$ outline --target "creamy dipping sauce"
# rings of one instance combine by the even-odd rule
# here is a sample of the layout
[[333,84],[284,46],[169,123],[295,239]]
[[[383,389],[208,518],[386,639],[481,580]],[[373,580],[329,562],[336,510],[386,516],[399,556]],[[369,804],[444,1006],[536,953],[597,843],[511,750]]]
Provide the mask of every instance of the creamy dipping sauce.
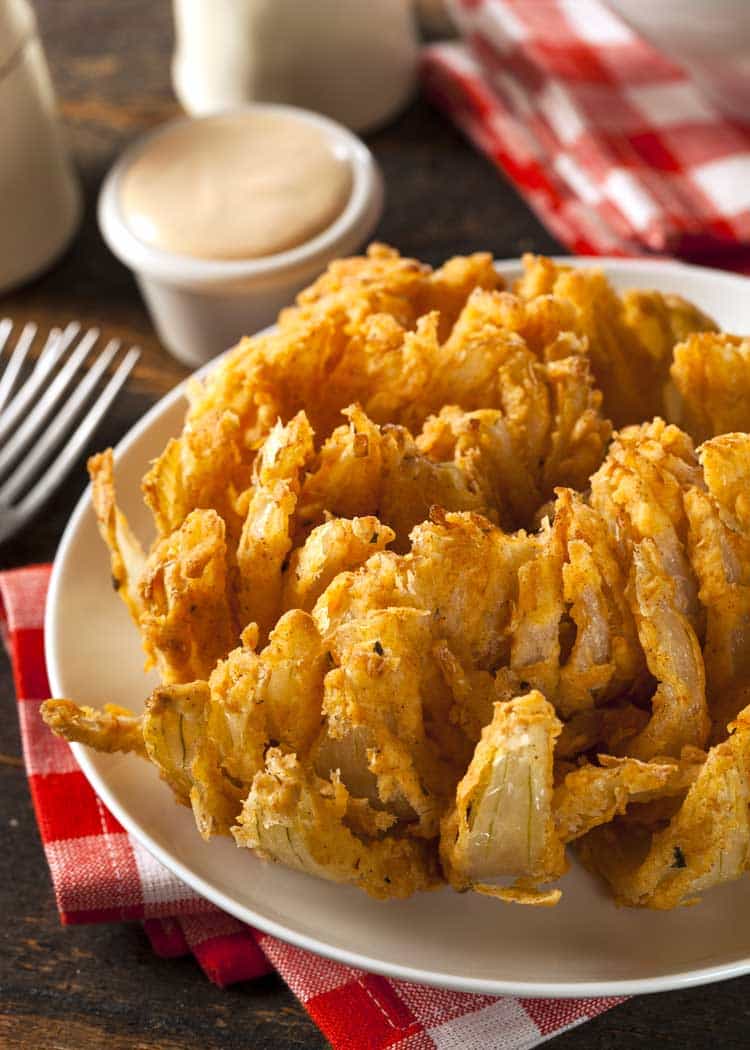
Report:
[[267,112],[242,112],[183,123],[151,140],[123,176],[119,199],[125,220],[137,238],[165,250],[204,259],[231,260],[259,258],[297,247],[326,229],[342,212],[351,193],[352,173],[350,161],[322,130],[295,117]]

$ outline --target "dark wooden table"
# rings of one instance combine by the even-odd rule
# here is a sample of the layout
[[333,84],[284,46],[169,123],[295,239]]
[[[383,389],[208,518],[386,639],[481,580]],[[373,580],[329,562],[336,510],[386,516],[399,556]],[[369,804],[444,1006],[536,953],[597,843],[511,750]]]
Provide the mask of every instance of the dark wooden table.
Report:
[[[0,658],[0,824],[3,836],[0,863],[0,1046],[36,1050],[91,1048],[162,1050],[222,1048],[284,1050],[328,1045],[281,980],[272,977],[221,991],[211,985],[191,960],[164,961],[154,957],[138,924],[60,928],[21,761],[10,674],[4,656]],[[143,347],[145,353],[127,389],[85,454],[117,441],[152,402],[182,378],[184,371],[158,346],[131,275],[111,257],[98,234],[95,218],[96,195],[105,171],[127,141],[178,110],[169,86],[168,63],[172,44],[169,5],[148,0],[37,0],[36,6],[63,113],[85,189],[86,213],[82,228],[67,257],[51,272],[26,289],[0,299],[0,314],[52,325],[76,318]],[[435,113],[418,100],[396,122],[369,140],[387,178],[387,205],[377,236],[432,263],[459,252],[488,248],[502,259],[526,250],[555,251],[558,247],[504,181]],[[556,1050],[717,1046],[730,1050],[750,1045],[750,977],[691,991],[636,998],[553,1042]],[[65,522],[85,484],[84,456],[76,472],[33,527],[0,548],[0,569],[52,558]]]

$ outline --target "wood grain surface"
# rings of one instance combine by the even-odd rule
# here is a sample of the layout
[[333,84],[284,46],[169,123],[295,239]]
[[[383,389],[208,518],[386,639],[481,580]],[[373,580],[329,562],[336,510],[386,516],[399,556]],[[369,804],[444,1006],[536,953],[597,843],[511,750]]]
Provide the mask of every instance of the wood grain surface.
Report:
[[[60,928],[21,761],[10,671],[0,655],[0,829],[0,1047],[30,1050],[127,1050],[284,1050],[325,1047],[327,1043],[279,978],[271,977],[222,991],[212,986],[190,959],[163,961],[153,955],[139,924]],[[14,294],[0,298],[0,314],[49,326],[75,318],[143,348],[144,354],[129,385],[85,453],[117,441],[152,402],[182,378],[185,371],[159,346],[131,275],[109,254],[98,233],[95,215],[98,186],[119,151],[138,134],[179,111],[168,82],[172,39],[169,4],[150,0],[37,0],[36,7],[65,123],[85,191],[86,209],[82,228],[66,257],[46,276]],[[423,102],[417,100],[398,120],[369,140],[387,179],[387,206],[376,236],[433,263],[458,252],[488,248],[502,259],[527,250],[560,250],[502,178]],[[633,1000],[548,1044],[556,1050],[719,1047],[734,1050],[750,1046],[750,978],[715,986]],[[84,455],[76,470],[33,527],[0,548],[0,569],[52,558],[66,519],[85,484]]]

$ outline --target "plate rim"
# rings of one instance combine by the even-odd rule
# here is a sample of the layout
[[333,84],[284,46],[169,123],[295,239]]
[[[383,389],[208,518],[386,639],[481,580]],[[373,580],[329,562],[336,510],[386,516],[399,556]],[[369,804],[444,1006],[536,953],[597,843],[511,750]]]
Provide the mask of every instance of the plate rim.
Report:
[[[71,749],[78,764],[92,788],[127,832],[157,860],[198,894],[236,918],[290,944],[345,965],[393,978],[467,993],[542,998],[584,998],[626,996],[689,988],[725,980],[750,973],[750,954],[735,961],[644,978],[562,982],[558,981],[529,982],[443,974],[371,958],[365,953],[338,947],[265,917],[208,883],[155,841],[139,821],[130,815],[111,791],[83,745],[71,744]],[[61,657],[57,645],[56,615],[64,566],[82,518],[90,506],[91,487],[89,483],[80,497],[68,521],[56,551],[49,585],[44,622],[45,657],[51,693],[61,695]],[[637,257],[553,256],[554,261],[576,267],[597,266],[609,272],[648,268],[670,273],[693,272],[747,289],[749,278],[740,274],[671,260]],[[157,418],[182,398],[190,380],[203,377],[232,351],[228,350],[193,373],[158,400],[125,434],[114,449],[115,463],[121,458]],[[502,275],[517,272],[520,259],[495,260],[495,266]]]

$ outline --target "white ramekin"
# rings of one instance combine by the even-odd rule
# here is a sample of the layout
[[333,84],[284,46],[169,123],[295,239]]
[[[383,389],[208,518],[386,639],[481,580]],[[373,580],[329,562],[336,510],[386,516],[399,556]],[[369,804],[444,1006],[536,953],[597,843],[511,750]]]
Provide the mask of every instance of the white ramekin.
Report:
[[133,270],[162,344],[178,359],[189,366],[199,366],[239,340],[244,334],[251,334],[273,322],[281,308],[291,303],[296,293],[316,278],[332,259],[353,253],[368,239],[378,221],[383,207],[383,182],[372,154],[354,134],[330,119],[302,109],[274,104],[255,104],[238,110],[269,112],[295,117],[324,131],[352,164],[352,190],[343,211],[328,228],[298,247],[262,258],[226,261],[202,259],[162,250],[139,239],[130,229],[120,207],[120,183],[126,171],[149,142],[180,124],[194,122],[196,118],[172,121],[145,135],[128,148],[107,175],[99,197],[98,216],[103,238],[116,256]]

